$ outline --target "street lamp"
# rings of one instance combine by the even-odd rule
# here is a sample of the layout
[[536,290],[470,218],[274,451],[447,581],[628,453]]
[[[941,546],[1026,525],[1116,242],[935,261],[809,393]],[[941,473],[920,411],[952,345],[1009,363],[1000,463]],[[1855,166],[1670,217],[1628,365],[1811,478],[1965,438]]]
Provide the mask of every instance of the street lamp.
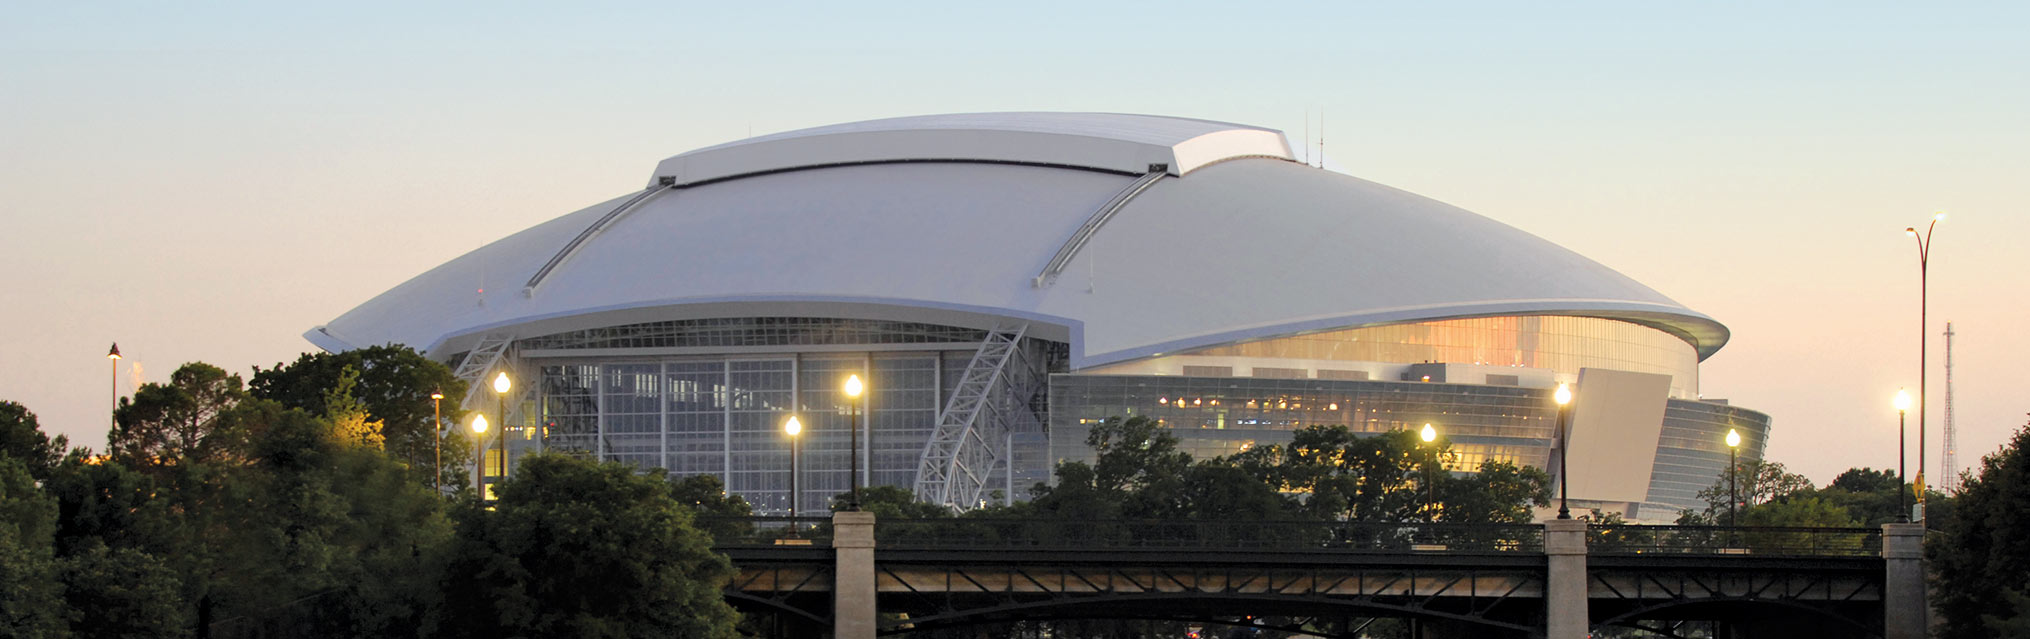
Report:
[[1558,407],[1557,417],[1559,459],[1559,481],[1560,491],[1558,519],[1564,520],[1571,519],[1567,502],[1568,488],[1567,457],[1569,457],[1568,436],[1566,429],[1566,408],[1572,400],[1573,394],[1567,384],[1560,383],[1554,394],[1554,399]]
[[1919,451],[1918,468],[1915,475],[1916,506],[1914,512],[1916,521],[1924,521],[1925,493],[1924,495],[1926,456],[1926,418],[1925,413],[1926,385],[1928,332],[1928,260],[1932,234],[1936,224],[1945,218],[1944,211],[1937,211],[1921,237],[1913,227],[1907,227],[1905,233],[1917,241],[1920,266],[1920,390],[1917,401],[1919,414]]
[[118,362],[122,357],[115,341],[107,356],[111,363],[111,381],[113,409],[111,420],[113,426],[117,429],[117,422],[118,392],[117,388],[118,368]]
[[507,462],[508,454],[505,436],[508,424],[505,419],[505,400],[512,387],[512,383],[506,371],[500,371],[491,383],[497,395],[497,407],[500,427],[497,439],[500,445],[500,455],[501,466],[497,476],[504,478],[507,473]]
[[1725,441],[1729,448],[1730,460],[1729,486],[1730,492],[1730,503],[1729,507],[1730,521],[1730,526],[1738,526],[1738,520],[1736,512],[1736,507],[1739,502],[1737,484],[1738,471],[1737,450],[1742,440],[1737,430],[1730,428]]
[[435,463],[432,469],[433,489],[439,488],[441,480],[441,442],[443,433],[440,404],[443,397],[441,390],[433,390],[430,396],[433,402],[433,430]]
[[[1427,514],[1432,521],[1436,519],[1435,474],[1435,463],[1427,465]],[[1433,444],[1437,436],[1437,432],[1431,423],[1425,423],[1420,432],[1420,439],[1427,444]],[[1436,454],[1434,450],[1434,462],[1436,459]]]
[[484,500],[484,484],[483,480],[484,472],[484,444],[483,437],[488,428],[488,423],[482,412],[475,411],[471,424],[471,428],[474,434],[477,457],[475,459],[475,490]]
[[1911,399],[1906,390],[1900,388],[1894,400],[1894,405],[1898,412],[1899,418],[1899,443],[1898,476],[1899,481],[1896,491],[1899,497],[1898,523],[1906,523],[1910,521],[1909,495],[1906,491],[1904,460],[1906,455],[1905,446],[1906,422],[1905,418],[1906,412],[1911,404]]
[[[789,507],[789,515],[793,519],[797,516],[797,508],[800,497],[799,484],[799,436],[802,430],[801,422],[794,416],[790,416],[784,424],[784,432],[791,438],[791,485]],[[790,525],[793,531],[799,526],[793,520]]]
[[850,494],[847,511],[860,511],[860,503],[859,443],[858,408],[864,387],[859,377],[855,374],[849,376],[844,385],[844,391],[849,400],[850,457]]

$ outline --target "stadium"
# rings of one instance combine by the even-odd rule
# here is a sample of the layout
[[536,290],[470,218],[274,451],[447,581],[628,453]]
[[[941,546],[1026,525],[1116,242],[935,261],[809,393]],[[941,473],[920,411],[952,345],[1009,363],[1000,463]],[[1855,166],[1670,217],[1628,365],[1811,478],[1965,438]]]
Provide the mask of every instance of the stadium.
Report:
[[[1288,439],[1292,430],[1323,423],[1375,433],[1432,424],[1454,443],[1456,471],[1493,458],[1546,468],[1567,454],[1573,508],[1599,507],[1644,520],[1671,519],[1728,467],[1727,431],[1742,434],[1741,458],[1760,459],[1771,421],[1766,414],[1699,397],[1698,365],[1728,341],[1726,327],[1608,268],[1525,232],[1444,203],[1298,162],[1278,130],[1166,116],[1072,113],[991,113],[894,118],[791,131],[694,150],[660,161],[642,189],[515,233],[420,274],[304,335],[329,352],[392,342],[418,347],[472,381],[507,372],[517,383],[503,400],[477,382],[464,407],[505,413],[506,456],[490,455],[491,475],[530,450],[570,449],[679,475],[714,474],[765,514],[790,508],[790,415],[802,421],[799,510],[819,512],[858,466],[865,485],[895,485],[960,509],[1022,497],[1060,461],[1088,458],[1086,430],[1109,416],[1147,415],[1165,425],[1200,459]],[[1568,438],[1558,438],[1553,387],[1573,386]],[[867,393],[855,401],[840,390],[848,374],[866,379]],[[860,460],[848,452],[857,426]]]

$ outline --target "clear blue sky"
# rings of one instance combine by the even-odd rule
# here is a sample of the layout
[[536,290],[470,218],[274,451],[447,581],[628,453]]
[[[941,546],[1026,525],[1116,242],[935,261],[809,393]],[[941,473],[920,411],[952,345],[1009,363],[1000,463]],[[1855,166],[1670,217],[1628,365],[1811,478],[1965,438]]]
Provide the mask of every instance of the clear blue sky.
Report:
[[[2024,361],[2030,360],[2030,213],[2030,9],[2019,3],[1529,3],[1139,4],[346,3],[314,8],[282,3],[17,3],[8,5],[0,40],[0,397],[26,403],[50,428],[91,446],[102,442],[108,403],[106,344],[117,339],[147,382],[200,358],[242,372],[310,349],[297,335],[410,276],[512,231],[638,187],[657,159],[706,144],[811,125],[908,114],[1001,110],[1101,110],[1191,116],[1279,127],[1301,145],[1307,113],[1324,114],[1330,167],[1459,205],[1576,249],[1730,325],[1736,340],[1705,364],[1704,392],[1775,415],[1770,456],[1823,482],[1850,465],[1894,465],[1893,391],[1917,384],[1916,251],[1900,230],[1946,208],[1932,277],[1933,334],[1951,319],[1961,334],[1956,373],[1964,466],[2000,443],[2030,412]],[[1933,343],[1932,472],[1943,403],[1942,344]]]

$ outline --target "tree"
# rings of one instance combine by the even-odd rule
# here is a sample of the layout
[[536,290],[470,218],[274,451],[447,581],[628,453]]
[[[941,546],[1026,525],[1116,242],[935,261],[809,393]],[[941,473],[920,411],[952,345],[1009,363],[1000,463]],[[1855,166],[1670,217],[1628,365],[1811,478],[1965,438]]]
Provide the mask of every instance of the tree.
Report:
[[[336,353],[305,353],[292,363],[264,370],[257,367],[249,386],[252,396],[276,401],[285,406],[323,414],[329,409],[326,394],[352,371],[357,381],[351,392],[365,411],[365,420],[379,422],[389,454],[420,470],[418,480],[427,483],[439,449],[436,435],[438,426],[433,423],[433,392],[440,392],[445,398],[437,404],[447,424],[464,423],[459,404],[468,388],[447,366],[403,345],[383,345]],[[447,440],[442,447],[443,464],[439,468],[440,477],[450,479],[447,483],[457,486],[456,473],[469,459],[470,449]]]
[[61,435],[52,439],[41,430],[36,415],[20,404],[9,401],[0,401],[0,458],[10,457],[21,461],[30,475],[38,481],[45,480],[68,449],[68,439]]
[[692,526],[690,510],[677,504],[662,473],[639,474],[625,464],[596,462],[562,454],[538,454],[523,459],[515,475],[498,485],[499,500],[492,511],[471,502],[457,510],[458,545],[444,584],[446,618],[459,620],[437,629],[444,636],[733,637],[736,616],[720,594],[733,571],[725,557],[711,552],[710,540]]
[[115,639],[131,637],[187,637],[190,630],[179,579],[169,564],[160,558],[135,548],[110,548],[103,544],[96,544],[62,560],[60,564],[65,606],[70,612],[70,635],[79,639]]
[[1729,500],[1738,493],[1741,507],[1751,506],[1796,493],[1812,491],[1814,487],[1808,478],[1788,471],[1781,463],[1750,459],[1740,460],[1733,473],[1723,469],[1717,477],[1715,483],[1699,492],[1697,496],[1708,503],[1705,515],[1717,519],[1729,512]]
[[2030,591],[2030,425],[2018,429],[2006,447],[1983,458],[1977,474],[1961,485],[1953,515],[1931,520],[1939,532],[1926,542],[1926,553],[1935,576],[1934,605],[1944,618],[1940,636],[1950,639],[1971,639],[1995,636],[1982,617],[1994,617],[1996,626],[2007,626],[2022,611],[2009,600],[2008,593]]
[[0,636],[30,638],[61,637],[65,632],[61,594],[53,553],[56,504],[38,490],[24,463],[13,458],[0,458]]
[[1544,507],[1551,503],[1551,476],[1543,470],[1533,467],[1515,465],[1503,460],[1490,459],[1483,461],[1478,472],[1452,479],[1441,487],[1443,507],[1441,521],[1453,523],[1499,523],[1522,524],[1534,521],[1533,507]]
[[1429,482],[1447,473],[1439,469],[1446,449],[1441,446],[1420,446],[1417,435],[1404,429],[1371,435],[1356,434],[1342,426],[1315,426],[1294,432],[1290,444],[1259,446],[1232,457],[1235,464],[1270,486],[1304,495],[1300,510],[1307,518],[1338,521],[1393,522],[1427,520],[1434,513],[1452,509],[1442,499],[1434,504]]
[[234,459],[243,453],[250,423],[246,416],[234,412],[247,397],[240,377],[200,361],[186,364],[172,373],[170,384],[143,384],[131,398],[123,398],[115,413],[115,424],[108,436],[109,454],[131,467],[146,471],[166,466]]

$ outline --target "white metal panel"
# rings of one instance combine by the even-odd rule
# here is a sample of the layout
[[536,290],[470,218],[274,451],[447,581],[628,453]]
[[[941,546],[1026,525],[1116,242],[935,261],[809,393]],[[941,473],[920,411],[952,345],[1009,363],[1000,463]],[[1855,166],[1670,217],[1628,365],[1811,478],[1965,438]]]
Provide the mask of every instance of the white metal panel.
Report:
[[1567,465],[1569,492],[1574,498],[1603,501],[1640,502],[1647,499],[1668,396],[1670,377],[1665,375],[1587,368],[1581,369],[1569,417],[1569,439],[1565,446],[1573,462]]

